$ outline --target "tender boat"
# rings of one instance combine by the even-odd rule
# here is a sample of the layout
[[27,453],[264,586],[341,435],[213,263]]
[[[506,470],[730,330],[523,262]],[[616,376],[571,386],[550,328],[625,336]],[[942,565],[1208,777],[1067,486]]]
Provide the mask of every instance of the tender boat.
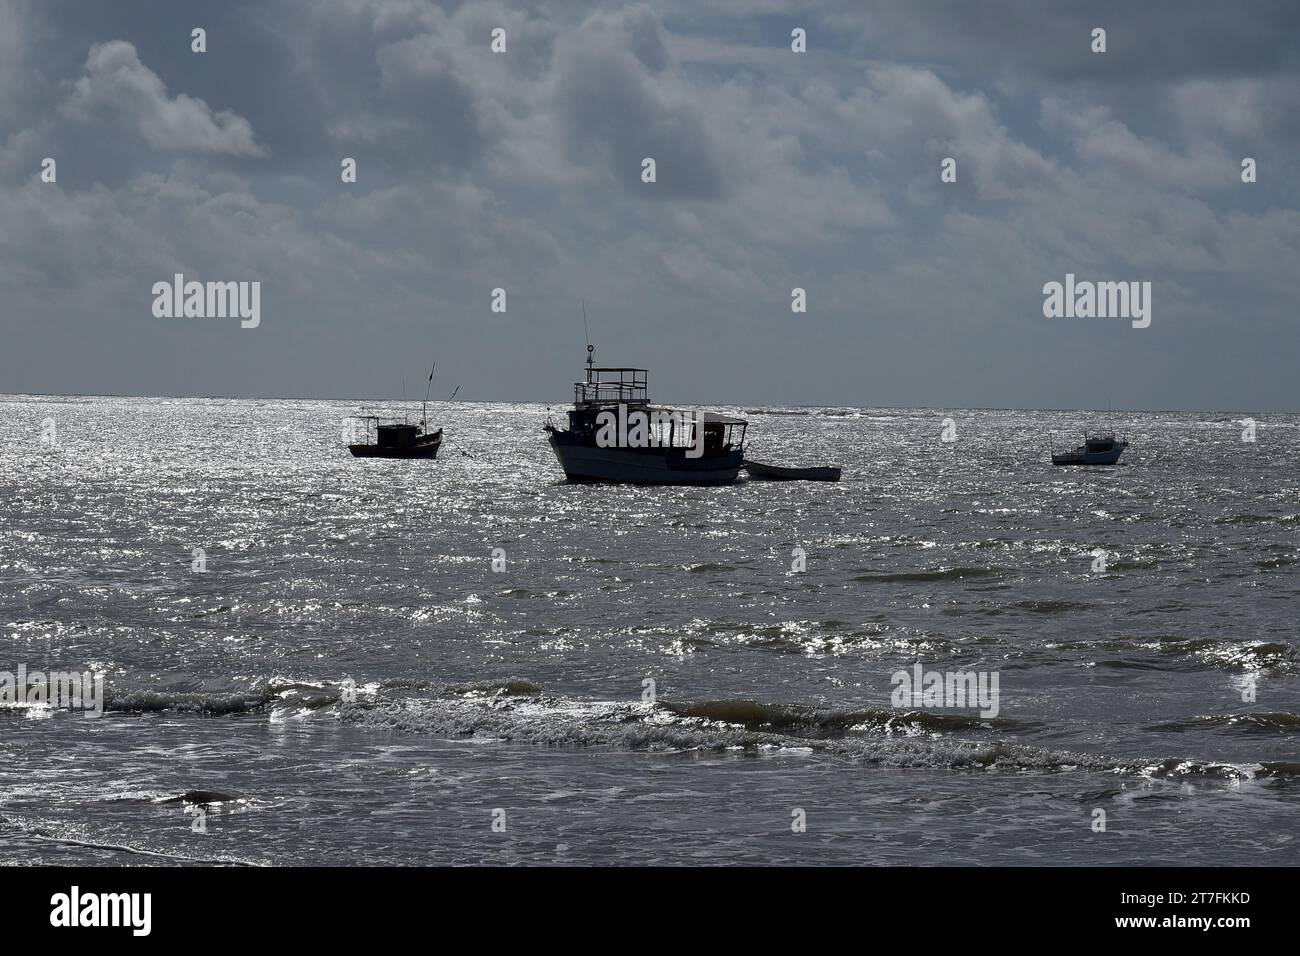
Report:
[[1051,457],[1053,465],[1115,465],[1128,445],[1128,441],[1117,441],[1113,433],[1090,436],[1085,432],[1085,443],[1079,446],[1073,451],[1057,453],[1052,453]]
[[784,481],[795,480],[838,482],[841,476],[841,468],[836,466],[804,467],[792,467],[778,466],[750,461],[746,461],[743,466],[751,479]]
[[744,457],[745,420],[712,413],[653,406],[648,402],[647,369],[626,367],[594,367],[593,346],[589,345],[585,380],[574,384],[574,406],[567,414],[568,428],[547,424],[548,440],[568,480],[575,482],[601,482],[679,485],[727,484],[737,479]]

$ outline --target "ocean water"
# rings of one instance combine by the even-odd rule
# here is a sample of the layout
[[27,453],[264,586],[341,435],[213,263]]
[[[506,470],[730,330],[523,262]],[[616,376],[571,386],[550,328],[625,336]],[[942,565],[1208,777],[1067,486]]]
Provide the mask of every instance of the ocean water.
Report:
[[[1295,463],[1300,417],[1260,415],[1253,444],[1230,414],[746,408],[754,459],[844,466],[840,484],[746,482],[712,489],[566,485],[544,439],[545,405],[463,403],[435,407],[447,438],[436,463],[352,460],[341,443],[342,417],[364,409],[350,402],[0,397],[0,670],[103,671],[105,710],[100,718],[32,703],[0,706],[0,863],[477,864],[1293,864],[1300,860],[1300,472]],[[975,671],[998,677],[998,716],[963,707],[894,706],[892,674],[920,664],[924,671]],[[1046,463],[1050,432],[1063,444],[1102,421],[1133,443],[1117,468],[1057,469]],[[942,418],[954,419],[957,441],[940,442]]]

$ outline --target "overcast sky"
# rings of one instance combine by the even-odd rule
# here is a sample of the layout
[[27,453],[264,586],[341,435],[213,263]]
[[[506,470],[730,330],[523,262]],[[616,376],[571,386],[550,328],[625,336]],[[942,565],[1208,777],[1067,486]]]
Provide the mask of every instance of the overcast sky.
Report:
[[[440,364],[435,396],[565,402],[585,356],[580,298],[585,298],[598,364],[649,366],[652,396],[666,402],[1192,409],[1256,412],[1300,409],[1300,3],[911,0],[808,4],[769,0],[586,4],[568,0],[437,4],[423,0],[118,0],[0,0],[0,392],[370,397],[416,392],[434,356]],[[155,318],[152,286],[180,271],[190,280],[261,281],[261,326],[246,330],[234,319]],[[1070,273],[1081,279],[1152,282],[1152,323],[1043,317],[1043,286]],[[357,159],[358,182],[341,183],[342,158]],[[191,52],[192,28],[207,29],[207,53]],[[791,312],[792,288],[807,289],[807,313]],[[1257,160],[1258,183],[1242,183],[1242,158]],[[40,182],[43,158],[57,160],[57,183]],[[940,182],[943,158],[957,160],[957,183]],[[793,28],[807,30],[807,53],[791,52]],[[1091,52],[1093,28],[1106,29],[1107,53]],[[657,182],[642,183],[642,158],[655,158]],[[506,29],[506,53],[491,52],[493,28]],[[506,313],[490,310],[495,287],[506,289]]]

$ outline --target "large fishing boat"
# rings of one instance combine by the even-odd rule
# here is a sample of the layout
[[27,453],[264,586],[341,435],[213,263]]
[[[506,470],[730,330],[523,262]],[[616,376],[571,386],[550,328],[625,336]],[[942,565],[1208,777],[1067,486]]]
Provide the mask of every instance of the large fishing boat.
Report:
[[568,413],[568,428],[546,425],[551,447],[569,481],[693,485],[729,483],[737,480],[744,458],[746,420],[704,411],[675,409],[651,405],[648,398],[648,371],[638,367],[594,367],[594,347],[589,344],[585,381],[574,383],[574,406]]

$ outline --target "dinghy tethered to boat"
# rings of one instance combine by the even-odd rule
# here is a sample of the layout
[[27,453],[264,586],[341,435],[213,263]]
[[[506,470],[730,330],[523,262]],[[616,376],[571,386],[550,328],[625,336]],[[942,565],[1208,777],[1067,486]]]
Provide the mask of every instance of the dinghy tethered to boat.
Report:
[[838,482],[841,476],[841,468],[837,466],[793,467],[779,466],[750,461],[746,461],[743,466],[751,479],[783,481],[797,480]]

